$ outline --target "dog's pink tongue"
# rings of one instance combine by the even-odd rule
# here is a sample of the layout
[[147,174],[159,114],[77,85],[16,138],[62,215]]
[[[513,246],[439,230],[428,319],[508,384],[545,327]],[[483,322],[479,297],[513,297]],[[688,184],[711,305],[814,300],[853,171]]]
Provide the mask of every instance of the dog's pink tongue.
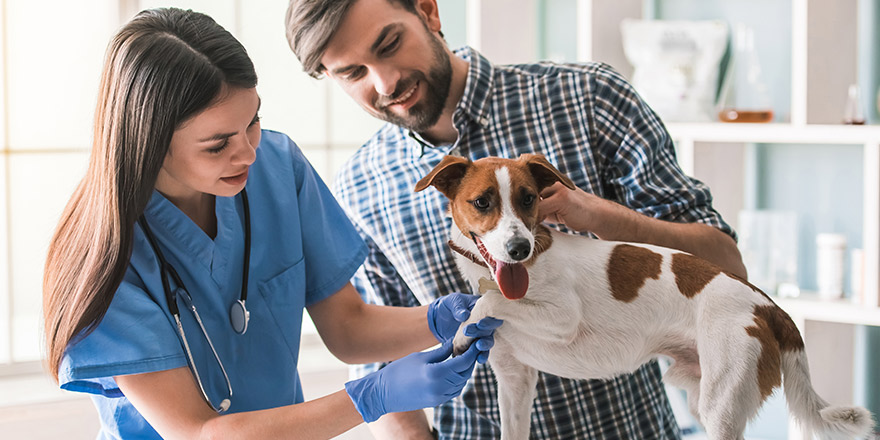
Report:
[[512,264],[496,261],[496,270],[495,275],[499,288],[504,296],[508,299],[515,300],[522,298],[527,292],[529,280],[527,271],[521,263]]

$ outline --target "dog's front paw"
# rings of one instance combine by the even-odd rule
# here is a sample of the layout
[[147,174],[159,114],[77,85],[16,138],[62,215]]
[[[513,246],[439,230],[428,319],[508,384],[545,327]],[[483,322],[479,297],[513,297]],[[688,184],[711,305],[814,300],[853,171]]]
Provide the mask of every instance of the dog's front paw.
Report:
[[463,330],[465,325],[462,325],[453,340],[453,356],[457,356],[462,354],[467,351],[474,339],[473,337],[469,337],[464,335]]

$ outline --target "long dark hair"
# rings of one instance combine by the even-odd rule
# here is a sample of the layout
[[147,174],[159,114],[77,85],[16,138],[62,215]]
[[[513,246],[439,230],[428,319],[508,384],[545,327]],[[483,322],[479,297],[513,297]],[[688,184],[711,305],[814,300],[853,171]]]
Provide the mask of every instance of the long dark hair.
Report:
[[49,248],[43,279],[43,307],[48,369],[56,380],[65,349],[71,342],[93,330],[106,313],[127,269],[132,250],[134,225],[149,201],[175,129],[207,107],[218,97],[224,85],[246,88],[256,87],[257,79],[253,65],[244,48],[232,35],[206,15],[186,10],[168,8],[142,11],[121,29],[111,41],[106,52],[96,111],[93,145],[88,170],[65,208]]

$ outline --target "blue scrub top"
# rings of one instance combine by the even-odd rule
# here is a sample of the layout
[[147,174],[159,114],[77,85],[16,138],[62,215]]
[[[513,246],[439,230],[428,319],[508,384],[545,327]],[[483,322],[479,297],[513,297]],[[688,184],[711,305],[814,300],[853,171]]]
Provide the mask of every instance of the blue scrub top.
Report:
[[[303,402],[297,369],[303,309],[339,291],[348,281],[366,257],[366,246],[336,201],[294,142],[283,134],[264,130],[247,183],[252,237],[247,302],[250,318],[246,334],[238,335],[229,324],[229,308],[240,296],[244,242],[244,217],[241,197],[216,197],[217,236],[213,240],[159,192],[154,192],[144,214],[165,258],[177,270],[194,303],[231,381],[233,392],[229,413],[264,409]],[[94,331],[70,344],[59,368],[62,389],[91,393],[103,424],[98,438],[160,438],[118,388],[112,376],[158,371],[187,366],[185,354],[162,288],[157,258],[138,224],[134,238],[134,248],[128,270],[106,314]],[[205,389],[212,403],[216,406],[229,394],[222,373],[193,316],[178,297],[181,320]]]

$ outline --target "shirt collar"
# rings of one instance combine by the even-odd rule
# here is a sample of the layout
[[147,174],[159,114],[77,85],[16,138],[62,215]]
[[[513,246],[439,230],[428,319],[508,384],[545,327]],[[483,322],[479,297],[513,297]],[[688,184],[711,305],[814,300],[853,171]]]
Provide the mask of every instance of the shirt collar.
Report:
[[489,102],[494,88],[494,66],[483,56],[472,48],[466,46],[456,50],[454,54],[469,62],[469,68],[464,91],[456,110],[454,123],[457,127],[461,122],[458,115],[465,115],[484,128],[488,126],[490,118],[491,108]]
[[[489,103],[494,83],[494,66],[483,56],[472,48],[465,46],[453,51],[454,55],[461,58],[469,63],[467,78],[463,94],[453,114],[453,124],[460,133],[464,131],[469,119],[483,128],[488,127],[491,107]],[[453,145],[436,146],[425,140],[417,133],[407,129],[407,135],[420,145],[420,157],[424,156],[426,149],[444,147],[449,147],[449,154],[462,155],[457,140]]]

